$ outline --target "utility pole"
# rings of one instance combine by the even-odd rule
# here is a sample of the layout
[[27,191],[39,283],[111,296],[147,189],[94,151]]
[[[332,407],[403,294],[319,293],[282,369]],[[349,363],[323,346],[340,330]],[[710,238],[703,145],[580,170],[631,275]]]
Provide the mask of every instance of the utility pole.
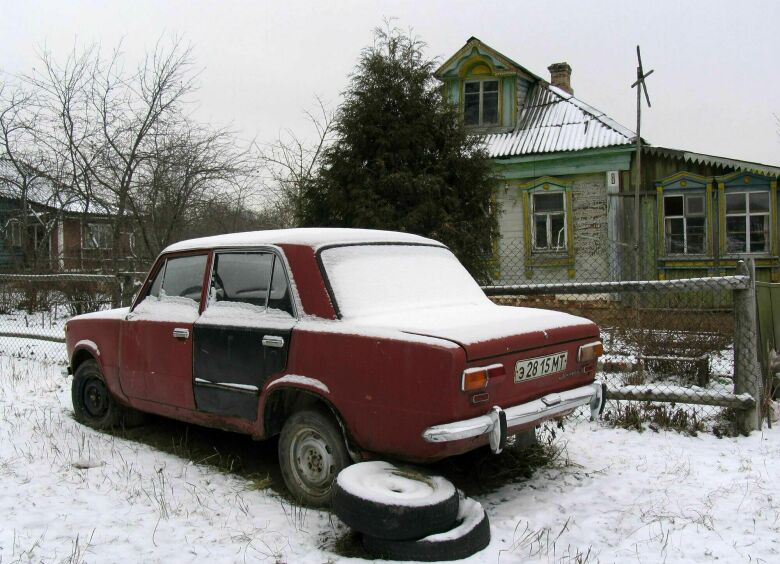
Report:
[[643,91],[649,108],[651,105],[645,82],[645,79],[653,73],[653,69],[644,74],[641,57],[640,48],[638,44],[636,49],[638,62],[637,71],[637,80],[630,86],[637,89],[637,114],[636,137],[635,141],[636,145],[636,176],[634,202],[634,236],[635,270],[634,275],[635,279],[639,279],[641,262],[640,253],[641,221],[640,204],[640,188],[642,180],[641,159],[642,140],[641,139],[641,96]]

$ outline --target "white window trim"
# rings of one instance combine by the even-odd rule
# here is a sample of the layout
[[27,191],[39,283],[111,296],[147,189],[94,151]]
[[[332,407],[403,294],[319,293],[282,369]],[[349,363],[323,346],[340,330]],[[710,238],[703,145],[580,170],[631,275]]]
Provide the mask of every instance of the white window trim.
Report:
[[[488,76],[481,78],[471,78],[463,81],[463,114],[464,126],[469,127],[481,127],[498,126],[501,122],[501,84],[499,78],[492,76]],[[496,92],[497,96],[497,118],[495,123],[485,123],[483,118],[484,112],[483,102],[484,102],[484,82],[497,82],[497,88]],[[480,83],[479,94],[479,100],[478,123],[465,124],[466,100],[466,85],[471,83]]]
[[[706,211],[707,202],[705,192],[685,193],[663,193],[664,203],[664,249],[667,256],[708,256],[708,250],[707,239],[709,220]],[[704,217],[704,250],[700,253],[688,252],[688,217]],[[668,237],[667,224],[668,219],[683,219],[683,252],[671,252]],[[665,203],[668,197],[683,197],[683,215],[667,215]],[[702,198],[703,211],[699,214],[687,214],[687,199],[692,196]]]
[[[533,253],[562,253],[568,251],[568,216],[566,192],[563,190],[553,190],[551,191],[545,191],[531,192],[530,197],[530,202],[531,212],[529,217],[531,224],[531,248]],[[560,247],[559,245],[544,247],[538,247],[536,239],[536,219],[537,213],[535,209],[535,199],[536,195],[552,195],[560,193],[563,206],[561,212],[540,212],[539,215],[546,215],[546,230],[548,242],[559,242],[561,231],[563,235]],[[553,236],[552,232],[551,215],[563,215],[563,228],[557,235]]]
[[[771,215],[770,211],[750,213],[750,201],[749,194],[754,193],[763,193],[767,194],[771,206],[771,195],[769,190],[725,190],[723,206],[726,220],[724,225],[726,240],[726,249],[723,250],[729,255],[767,255],[770,251],[770,243],[773,237],[772,228]],[[746,250],[742,251],[732,251],[728,250],[728,230],[727,226],[729,217],[745,217],[745,232]],[[768,218],[768,227],[767,236],[765,242],[765,250],[757,251],[753,251],[750,238],[751,234],[750,227],[750,217],[755,216],[763,216]],[[745,211],[728,213],[726,204],[728,195],[743,194],[745,201]]]

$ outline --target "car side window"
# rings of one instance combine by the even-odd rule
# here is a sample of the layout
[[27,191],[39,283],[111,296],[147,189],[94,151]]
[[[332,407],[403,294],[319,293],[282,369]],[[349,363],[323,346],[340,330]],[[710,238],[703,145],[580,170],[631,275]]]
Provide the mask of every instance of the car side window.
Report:
[[[193,256],[176,257],[167,259],[159,293],[160,297],[182,297],[191,299],[198,303],[200,302],[203,279],[208,255],[191,255]],[[152,293],[157,282],[156,278],[152,285]]]
[[165,268],[165,264],[164,262],[158,271],[151,285],[149,290],[148,295],[157,298],[159,298],[162,281],[164,276]]
[[218,253],[215,257],[215,261],[212,278],[212,295],[215,302],[234,302],[245,303],[265,309],[267,305],[274,258],[274,254],[266,253]]
[[279,314],[285,317],[293,317],[293,306],[288,281],[282,261],[271,252],[222,252],[215,255],[211,284],[209,307],[205,313],[206,318],[214,320],[221,315],[227,315],[228,311],[236,312],[238,307],[260,314]]
[[275,257],[272,277],[271,288],[268,305],[268,310],[275,310],[284,312],[292,316],[293,312],[291,297],[283,263],[279,257]]

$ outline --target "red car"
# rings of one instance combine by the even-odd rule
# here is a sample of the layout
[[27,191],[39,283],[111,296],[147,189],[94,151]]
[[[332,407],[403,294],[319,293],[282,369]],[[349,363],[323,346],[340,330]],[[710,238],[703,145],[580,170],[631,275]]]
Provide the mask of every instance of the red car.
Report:
[[334,476],[353,461],[384,457],[416,462],[432,461],[490,444],[494,452],[502,450],[507,438],[587,404],[597,411],[602,401],[601,386],[594,382],[597,358],[603,352],[597,325],[585,319],[552,311],[494,305],[445,245],[423,237],[393,232],[339,229],[298,229],[230,234],[181,242],[168,247],[158,258],[131,307],[78,316],[68,321],[66,331],[75,418],[98,429],[120,424],[134,410],[243,433],[262,440],[279,434],[279,461],[286,485],[298,499],[311,505],[327,505]]

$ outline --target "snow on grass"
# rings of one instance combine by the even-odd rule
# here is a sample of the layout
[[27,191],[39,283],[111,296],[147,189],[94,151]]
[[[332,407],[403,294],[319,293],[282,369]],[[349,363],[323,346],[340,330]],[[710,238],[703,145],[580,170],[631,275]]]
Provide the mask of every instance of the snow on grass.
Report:
[[[0,355],[0,562],[191,562],[207,560],[218,562],[361,562],[360,558],[345,558],[334,552],[346,530],[329,513],[295,507],[272,490],[258,490],[252,480],[160,451],[147,445],[85,428],[73,421],[69,379],[61,376],[57,365]],[[716,560],[723,562],[772,562],[780,560],[780,431],[772,429],[746,437],[718,439],[707,433],[694,437],[673,433],[639,433],[581,422],[568,427],[557,439],[563,455],[528,479],[506,484],[490,494],[474,496],[491,518],[491,544],[467,562],[695,562]]]
[[780,433],[777,429],[734,439],[718,439],[710,434],[691,437],[675,433],[637,433],[620,429],[595,428],[583,423],[566,430],[568,463],[538,471],[528,483],[504,487],[483,502],[494,526],[492,548],[498,543],[505,552],[500,561],[571,561],[563,556],[588,555],[587,562],[698,562],[718,559],[724,562],[774,562],[780,557]]
[[4,485],[0,501],[3,524],[0,528],[0,561],[71,561],[77,552],[86,561],[195,561],[207,559],[219,562],[268,560],[321,562],[316,548],[319,534],[331,528],[326,512],[293,512],[279,495],[254,490],[252,482],[107,434],[85,428],[73,420],[70,399],[70,380],[59,375],[59,366],[0,356],[0,484]]
[[0,314],[0,331],[4,331],[55,337],[64,337],[64,325],[69,316],[67,309],[63,307],[56,308],[52,307],[51,311],[45,312],[27,313],[22,310],[3,310]]

